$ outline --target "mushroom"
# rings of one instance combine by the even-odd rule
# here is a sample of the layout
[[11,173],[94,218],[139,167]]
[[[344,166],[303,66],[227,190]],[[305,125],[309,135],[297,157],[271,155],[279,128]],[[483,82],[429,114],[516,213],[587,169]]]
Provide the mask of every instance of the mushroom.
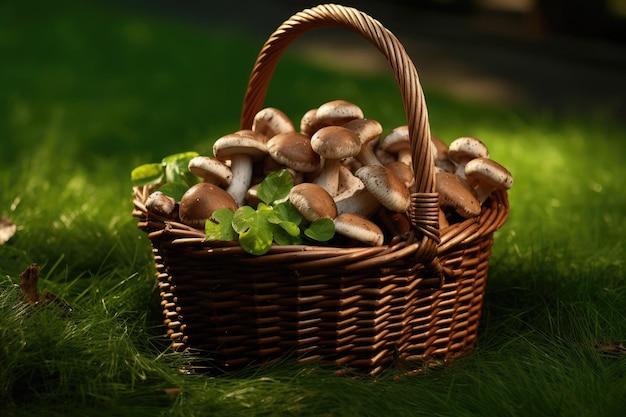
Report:
[[432,146],[434,163],[437,171],[444,170],[450,172],[455,172],[455,167],[453,162],[449,160],[448,155],[448,146],[439,138],[431,134],[431,142],[434,146]]
[[294,186],[290,191],[288,198],[291,203],[300,213],[306,220],[311,221],[321,218],[328,218],[332,219],[337,216],[337,211],[335,203],[333,199],[327,191],[322,187],[313,183],[302,183]]
[[350,167],[343,165],[339,165],[339,179],[338,192],[336,197],[344,193],[354,189],[361,189],[365,187],[359,178],[355,177]]
[[306,136],[310,138],[318,129],[324,126],[324,124],[320,122],[317,118],[317,109],[310,109],[305,113],[301,119],[300,124],[300,132]]
[[404,163],[399,161],[393,161],[384,165],[392,171],[405,183],[406,187],[410,189],[414,184],[415,180],[412,168]]
[[408,210],[410,205],[410,192],[402,180],[387,167],[380,165],[373,165],[371,166],[364,166],[358,169],[355,174],[363,183],[365,187],[384,207],[393,212],[402,212]]
[[236,131],[232,134],[236,135],[255,139],[260,142],[265,143],[267,142],[268,138],[265,134],[258,132],[255,131],[251,129],[244,129]]
[[303,134],[294,132],[282,133],[274,136],[266,144],[268,152],[272,159],[281,165],[291,168],[298,172],[313,172],[318,168],[321,162],[320,157],[313,149],[311,144],[311,140]]
[[380,141],[379,140],[374,148],[374,151],[375,155],[380,162],[384,165],[393,161],[397,161],[395,155],[382,149],[380,145]]
[[339,183],[340,181],[339,193],[333,197],[336,205],[338,214],[345,213],[350,213],[357,214],[364,217],[369,218],[373,215],[380,206],[378,201],[365,187],[363,183],[360,179],[353,175],[349,168],[342,166],[340,168]]
[[361,216],[351,213],[342,213],[332,220],[335,226],[335,232],[350,239],[372,246],[382,246],[384,239],[384,235],[381,229],[373,222]]
[[357,155],[361,147],[360,142],[356,134],[351,130],[341,126],[328,126],[318,130],[313,136],[310,141],[313,150],[323,158],[323,167],[319,175],[314,182],[326,189],[331,196],[337,195],[338,187],[339,168],[343,158],[353,157]]
[[269,138],[281,133],[296,132],[293,124],[286,114],[277,108],[269,107],[261,110],[256,114],[253,120],[252,129],[254,131],[262,134]]
[[320,105],[316,112],[316,117],[317,121],[327,126],[332,125],[342,125],[353,119],[361,119],[365,117],[360,107],[355,104],[345,100],[334,100]]
[[231,194],[239,206],[244,205],[246,193],[251,183],[253,170],[253,161],[260,159],[267,153],[265,144],[257,140],[251,135],[246,135],[237,133],[224,136],[218,139],[213,146],[214,156],[220,160],[231,160],[232,180],[226,191]]
[[464,218],[474,217],[480,214],[481,210],[481,206],[473,191],[466,180],[452,173],[445,171],[440,171],[436,173],[436,190],[439,195],[439,199],[440,207],[450,209]]
[[409,232],[412,228],[410,221],[405,213],[391,212],[383,207],[375,213],[375,218],[378,224],[382,226],[386,232],[392,236],[400,236]]
[[355,157],[362,165],[381,165],[381,163],[376,156],[370,144],[379,139],[383,129],[381,124],[378,121],[370,119],[354,119],[342,126],[355,132],[361,144],[360,152]]
[[380,202],[366,189],[363,187],[348,190],[335,197],[335,202],[338,214],[345,213],[353,213],[368,218],[372,217],[380,207]]
[[460,137],[451,142],[448,149],[448,158],[456,164],[455,174],[460,177],[465,178],[464,168],[466,163],[472,159],[481,157],[482,158],[489,158],[489,153],[485,144],[478,139],[473,137]]
[[474,187],[474,191],[481,205],[495,189],[507,190],[513,186],[513,179],[511,174],[508,170],[498,163],[490,159],[484,158],[476,158],[469,161],[465,166],[465,174],[468,183]]
[[147,199],[145,204],[147,209],[161,215],[168,217],[172,217],[175,209],[176,203],[175,199],[166,195],[160,191],[156,191],[151,193]]
[[248,205],[256,209],[258,205],[261,201],[259,197],[258,196],[258,188],[260,184],[253,184],[247,191],[246,196],[246,200]]
[[226,186],[231,183],[233,175],[231,169],[225,164],[216,158],[205,156],[196,156],[189,161],[188,166],[189,171],[195,175],[202,178],[204,181],[221,186]]
[[180,202],[179,215],[182,222],[188,225],[196,228],[203,229],[206,221],[217,210],[223,208],[227,208],[233,211],[237,210],[238,206],[236,202],[231,195],[217,185],[203,182],[194,185],[187,190],[183,195]]
[[380,146],[382,150],[397,155],[397,160],[404,163],[410,167],[412,164],[412,159],[408,126],[404,126],[396,127],[382,139]]

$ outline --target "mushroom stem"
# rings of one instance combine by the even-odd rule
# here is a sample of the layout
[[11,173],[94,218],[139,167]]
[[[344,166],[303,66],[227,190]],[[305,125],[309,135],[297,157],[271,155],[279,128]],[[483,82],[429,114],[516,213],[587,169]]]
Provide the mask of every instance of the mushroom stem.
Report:
[[465,167],[465,171],[468,183],[474,187],[474,192],[481,204],[483,204],[494,190],[499,189],[507,190],[513,185],[513,178],[508,170],[498,163],[490,159],[484,158],[476,158],[467,163]]
[[337,194],[339,186],[339,169],[341,165],[341,161],[338,159],[324,159],[323,164],[323,168],[320,174],[314,182],[324,188],[331,196],[335,196]]
[[226,190],[233,198],[239,206],[243,206],[245,204],[246,194],[252,180],[252,157],[246,154],[232,155],[231,162],[232,179],[231,183]]
[[491,194],[497,187],[494,186],[490,184],[481,183],[478,186],[474,188],[474,192],[477,198],[481,205],[484,203]]

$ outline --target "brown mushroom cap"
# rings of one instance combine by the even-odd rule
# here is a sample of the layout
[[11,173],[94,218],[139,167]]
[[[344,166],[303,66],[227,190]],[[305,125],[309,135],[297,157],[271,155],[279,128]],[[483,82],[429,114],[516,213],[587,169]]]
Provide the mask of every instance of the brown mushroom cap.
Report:
[[332,197],[336,204],[338,214],[346,212],[357,214],[364,217],[369,218],[373,215],[380,206],[380,204],[365,187],[361,180],[352,173],[349,168],[341,165],[339,179],[340,184],[338,194]]
[[355,156],[360,150],[361,144],[355,132],[342,126],[327,126],[317,131],[311,139],[311,145],[314,151],[322,157],[326,159],[340,159]]
[[342,126],[355,132],[361,144],[359,153],[354,157],[364,165],[380,165],[381,163],[375,155],[371,144],[379,139],[383,130],[382,126],[378,121],[371,119],[354,119]]
[[450,208],[464,218],[474,217],[480,214],[481,210],[481,206],[477,198],[474,194],[471,188],[464,179],[452,173],[445,171],[439,171],[436,175],[436,189],[439,195],[440,208]]
[[433,145],[433,156],[435,160],[442,159],[448,159],[448,147],[445,142],[435,135],[431,135],[431,141]]
[[448,145],[439,138],[433,135],[431,137],[431,141],[434,146],[432,146],[434,163],[438,171],[439,170],[444,170],[450,172],[455,172],[455,166],[453,162],[448,158]]
[[414,184],[415,180],[412,168],[402,162],[398,161],[393,161],[384,165],[396,174],[400,179],[404,181],[406,187],[410,189]]
[[261,110],[256,114],[253,120],[252,129],[254,131],[262,134],[269,138],[281,133],[295,132],[295,127],[287,115],[279,109],[270,107]]
[[316,120],[326,125],[340,125],[354,119],[361,119],[365,117],[360,107],[355,104],[345,100],[334,100],[320,105],[316,112]]
[[288,196],[289,200],[305,219],[309,221],[313,221],[320,218],[328,218],[333,219],[337,214],[337,209],[334,200],[324,188],[314,183],[302,183],[294,186],[291,190]]
[[380,144],[381,149],[387,152],[397,155],[398,160],[410,166],[412,165],[412,158],[410,146],[410,139],[408,126],[404,125],[395,128],[384,137]]
[[196,156],[189,161],[188,166],[189,171],[195,175],[202,178],[206,182],[208,182],[222,186],[230,184],[233,175],[231,169],[225,164],[216,158],[205,156]]
[[262,133],[256,132],[250,129],[244,129],[236,131],[232,134],[236,135],[246,137],[257,140],[258,141],[262,143],[266,143],[268,139],[268,137]]
[[300,172],[313,172],[320,166],[320,156],[312,149],[311,142],[304,134],[294,132],[277,134],[267,142],[267,150],[272,159],[284,166],[286,166]]
[[306,136],[310,138],[318,129],[325,126],[325,124],[317,119],[317,109],[309,109],[302,117],[300,123],[300,132]]
[[183,195],[180,202],[179,215],[182,222],[195,228],[204,229],[206,220],[217,210],[223,208],[227,208],[235,211],[238,207],[237,203],[229,193],[214,184],[203,182],[190,187]]
[[381,246],[383,243],[384,235],[381,229],[373,222],[363,217],[350,213],[343,213],[334,218],[333,220],[335,227],[335,232],[349,238],[366,244],[372,246]]
[[448,158],[456,164],[456,175],[464,178],[465,176],[464,172],[465,164],[470,160],[476,158],[489,158],[489,154],[488,149],[485,144],[478,139],[473,137],[460,137],[451,142],[448,149]]
[[174,213],[176,203],[174,198],[168,196],[160,191],[156,191],[151,193],[145,203],[147,209],[156,213],[169,217]]
[[251,135],[246,135],[241,132],[226,135],[216,140],[213,146],[213,152],[215,157],[221,161],[228,160],[240,155],[248,155],[253,160],[260,160],[267,152],[265,143],[258,140]]
[[402,212],[408,210],[410,205],[410,192],[402,180],[387,167],[380,165],[373,165],[369,166],[364,166],[358,169],[355,174],[363,183],[368,191],[385,207],[389,210],[395,212]]
[[467,162],[465,166],[465,173],[468,183],[475,187],[475,192],[481,204],[488,198],[492,191],[496,189],[509,190],[513,184],[513,179],[511,173],[504,167],[498,163],[490,159],[484,158],[476,158]]

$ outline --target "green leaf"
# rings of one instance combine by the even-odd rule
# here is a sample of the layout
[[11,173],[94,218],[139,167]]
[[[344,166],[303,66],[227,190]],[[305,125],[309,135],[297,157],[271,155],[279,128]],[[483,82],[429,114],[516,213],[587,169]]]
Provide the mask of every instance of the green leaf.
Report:
[[189,151],[188,152],[184,152],[172,154],[167,156],[163,158],[161,162],[164,164],[177,164],[183,161],[188,161],[195,157],[199,155],[196,151]]
[[287,221],[282,221],[278,223],[275,224],[292,236],[299,236],[300,234],[300,228],[295,224],[291,222]]
[[328,218],[321,218],[316,220],[315,220],[304,230],[304,234],[311,239],[322,242],[328,241],[333,237],[335,233],[335,229],[334,224],[332,220]]
[[[298,211],[287,201],[274,207],[264,205],[264,207],[269,207],[269,210],[263,210],[263,212],[267,217],[268,222],[278,226],[292,236],[296,236],[300,235],[300,230],[298,226],[302,218]],[[291,210],[288,208],[291,207]]]
[[192,174],[188,169],[189,160],[199,155],[197,152],[184,152],[167,156],[161,161],[165,166],[165,179],[167,183],[173,182],[171,183],[181,182],[187,184],[187,186],[192,186],[200,181],[199,177]]
[[286,246],[289,245],[296,245],[302,243],[302,238],[300,237],[299,230],[297,235],[293,235],[287,232],[284,228],[279,225],[275,225],[273,229],[273,239],[277,244]]
[[274,206],[273,207],[274,211],[278,213],[282,219],[293,223],[299,226],[302,221],[302,216],[300,213],[293,205],[289,200],[283,202]]
[[162,192],[166,195],[171,197],[175,199],[175,201],[180,202],[183,195],[189,188],[186,183],[176,182],[172,183],[166,183],[157,189]]
[[163,182],[165,173],[165,168],[164,164],[160,163],[151,163],[138,166],[131,171],[131,178],[132,184],[136,186],[151,185]]
[[239,241],[242,248],[247,252],[254,255],[264,255],[270,248],[273,241],[273,236],[271,230],[267,229],[258,229],[252,228],[245,232],[239,235]]
[[293,179],[290,173],[286,169],[270,172],[259,185],[258,190],[258,196],[260,200],[267,204],[271,204],[287,197],[293,185]]
[[273,239],[272,224],[267,221],[267,211],[272,209],[261,203],[256,211],[249,206],[245,206],[238,208],[233,217],[232,224],[235,232],[239,233],[239,243],[246,252],[256,255],[261,255],[267,252],[271,246]]
[[253,227],[259,223],[257,212],[250,206],[242,206],[235,211],[232,223],[233,228],[236,232],[240,234],[246,231],[251,227]]
[[206,239],[211,240],[228,241],[237,240],[238,236],[233,229],[232,223],[234,215],[233,211],[227,208],[215,210],[209,219],[207,219],[205,226]]

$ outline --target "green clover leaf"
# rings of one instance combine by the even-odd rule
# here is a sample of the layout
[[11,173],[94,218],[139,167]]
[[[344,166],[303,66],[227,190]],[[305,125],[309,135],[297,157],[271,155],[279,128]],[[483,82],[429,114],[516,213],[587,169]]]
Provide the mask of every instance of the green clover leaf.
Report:
[[164,164],[160,163],[150,163],[141,165],[135,168],[131,172],[131,181],[133,185],[137,186],[152,185],[157,184],[163,182],[165,174],[165,168]]
[[309,238],[320,242],[324,242],[329,240],[333,237],[335,233],[335,229],[334,224],[332,220],[328,218],[321,218],[313,221],[304,231],[305,236],[309,237]]
[[199,155],[197,152],[185,152],[166,156],[168,157],[163,158],[162,162],[165,166],[165,183],[179,183],[181,182],[185,184],[189,187],[199,182],[199,178],[190,172],[188,168],[189,161],[193,158]]
[[259,185],[258,190],[258,195],[260,200],[267,204],[272,204],[287,197],[293,185],[293,179],[290,173],[286,169],[270,172]]
[[267,219],[267,212],[271,210],[271,207],[260,203],[256,211],[252,207],[246,206],[242,206],[235,211],[232,222],[233,230],[239,234],[239,243],[246,252],[256,255],[261,255],[267,252],[271,246],[273,239],[272,225]]
[[207,240],[211,240],[228,241],[237,240],[238,236],[233,229],[232,223],[234,215],[233,211],[227,208],[217,210],[212,214],[211,218],[207,219],[205,226],[205,234]]
[[166,183],[157,189],[162,192],[166,195],[175,199],[175,201],[181,202],[180,201],[184,193],[188,190],[189,186],[185,183],[179,182]]
[[273,229],[273,238],[275,242],[279,245],[287,246],[290,245],[297,245],[302,243],[302,239],[298,230],[298,234],[294,235],[281,226],[276,225]]

